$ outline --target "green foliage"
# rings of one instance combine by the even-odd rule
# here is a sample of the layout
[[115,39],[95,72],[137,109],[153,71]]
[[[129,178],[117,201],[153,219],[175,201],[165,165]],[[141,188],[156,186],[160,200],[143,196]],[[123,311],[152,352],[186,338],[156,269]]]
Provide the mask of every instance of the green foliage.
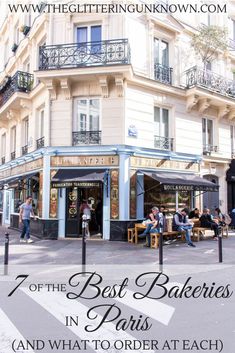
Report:
[[228,47],[227,29],[217,26],[200,26],[199,29],[199,33],[193,35],[191,42],[191,45],[194,49],[196,54],[200,55],[201,58],[204,65],[208,62],[212,62],[216,57],[217,51],[225,52]]

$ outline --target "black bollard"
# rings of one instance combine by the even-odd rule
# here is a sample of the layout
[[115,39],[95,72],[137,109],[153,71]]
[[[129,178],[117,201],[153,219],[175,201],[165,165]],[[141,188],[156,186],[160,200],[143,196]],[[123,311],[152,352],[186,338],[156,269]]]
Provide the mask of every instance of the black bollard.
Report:
[[222,263],[223,262],[222,247],[222,233],[220,233],[218,237],[218,245],[219,259],[219,263]]
[[9,253],[9,233],[5,233],[5,248],[4,261],[4,265],[8,265]]
[[88,216],[84,215],[82,217],[82,265],[86,265],[86,235],[87,221],[87,217]]
[[159,265],[163,265],[163,233],[160,233],[159,242]]

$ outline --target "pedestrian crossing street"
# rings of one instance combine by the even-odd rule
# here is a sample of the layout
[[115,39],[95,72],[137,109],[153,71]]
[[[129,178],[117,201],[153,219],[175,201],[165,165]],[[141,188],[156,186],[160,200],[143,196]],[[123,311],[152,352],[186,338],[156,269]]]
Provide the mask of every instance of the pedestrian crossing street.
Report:
[[[116,331],[115,322],[106,323],[98,330],[92,333],[84,331],[84,326],[91,325],[91,321],[87,317],[87,313],[91,305],[90,301],[85,305],[77,300],[68,300],[63,293],[49,292],[45,290],[38,292],[30,292],[26,287],[20,289],[19,295],[14,301],[14,305],[0,310],[0,353],[13,353],[12,344],[14,340],[17,342],[35,339],[42,339],[38,332],[33,332],[35,326],[40,331],[39,327],[45,327],[49,337],[46,338],[44,333],[44,339],[52,338],[54,333],[61,338],[67,338],[71,333],[73,338],[85,340],[101,340],[107,340],[111,343],[119,339],[132,341],[138,339],[139,335],[138,332],[120,331]],[[161,325],[168,326],[174,314],[175,308],[160,301],[154,301],[146,298],[140,301],[133,299],[133,291],[127,290],[124,298],[117,298],[113,299],[116,303],[121,305],[125,314],[138,316],[140,315],[150,317],[152,321],[158,322]],[[25,309],[17,310],[19,304],[21,308],[28,307],[32,310],[29,318],[34,321],[32,325],[25,322],[26,318],[20,317]],[[74,317],[76,314],[79,318],[79,324],[67,327],[65,325],[65,317],[70,316]],[[92,314],[95,318],[92,322],[92,326],[97,326],[103,318],[98,312]],[[101,348],[94,350],[94,344],[88,343],[89,351],[100,353],[105,351]],[[176,285],[182,288],[182,284],[175,282],[168,284],[169,288]],[[18,350],[18,352],[35,352],[30,348],[26,350]],[[145,351],[139,350],[132,350],[132,352],[144,353]],[[127,352],[123,350],[118,350],[118,353]],[[39,351],[48,353],[46,349]],[[10,308],[10,315],[7,314]],[[147,352],[154,352],[152,349]],[[110,352],[115,352],[115,350],[110,350]]]

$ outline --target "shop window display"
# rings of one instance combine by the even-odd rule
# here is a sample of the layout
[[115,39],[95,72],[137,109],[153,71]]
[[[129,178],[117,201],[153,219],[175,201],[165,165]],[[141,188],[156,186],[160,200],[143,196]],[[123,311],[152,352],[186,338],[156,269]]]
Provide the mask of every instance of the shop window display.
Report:
[[0,191],[0,211],[3,211],[3,191]]
[[33,199],[32,204],[34,211],[35,215],[38,215],[38,209],[39,189],[39,183],[38,179],[40,179],[36,176],[33,177],[29,179],[25,179],[19,180],[17,185],[13,188],[14,192],[14,211],[15,213],[19,213],[19,208],[22,203],[25,202],[26,197],[30,195]]
[[144,214],[146,215],[154,205],[155,206],[159,207],[163,204],[166,208],[166,213],[171,214],[175,213],[178,203],[178,209],[187,208],[191,208],[191,191],[187,191],[171,192],[163,191],[161,185],[157,182],[145,176],[144,181]]

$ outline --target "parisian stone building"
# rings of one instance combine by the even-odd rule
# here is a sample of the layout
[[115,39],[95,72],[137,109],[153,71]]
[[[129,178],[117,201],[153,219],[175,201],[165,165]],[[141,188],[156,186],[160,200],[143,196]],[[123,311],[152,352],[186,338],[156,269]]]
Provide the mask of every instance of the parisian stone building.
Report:
[[[124,240],[129,222],[143,219],[152,206],[165,205],[167,213],[174,213],[178,208],[208,207],[212,210],[219,206],[224,213],[235,207],[235,167],[233,161],[235,149],[235,7],[228,1],[228,11],[224,13],[185,14],[181,13],[123,12],[119,14],[95,12],[87,13],[61,13],[44,11],[10,12],[6,2],[1,2],[0,55],[0,211],[1,223],[18,229],[19,207],[27,195],[32,195],[34,208],[38,219],[32,223],[32,233],[44,238],[78,237],[81,232],[80,207],[82,200],[86,200],[92,209],[91,232],[100,231],[104,239]],[[205,67],[192,49],[191,39],[201,25],[207,26],[218,25],[228,27],[228,48],[225,52],[217,51],[215,59]],[[95,208],[99,204],[100,223],[98,230]],[[132,0],[133,4],[141,2]]]

